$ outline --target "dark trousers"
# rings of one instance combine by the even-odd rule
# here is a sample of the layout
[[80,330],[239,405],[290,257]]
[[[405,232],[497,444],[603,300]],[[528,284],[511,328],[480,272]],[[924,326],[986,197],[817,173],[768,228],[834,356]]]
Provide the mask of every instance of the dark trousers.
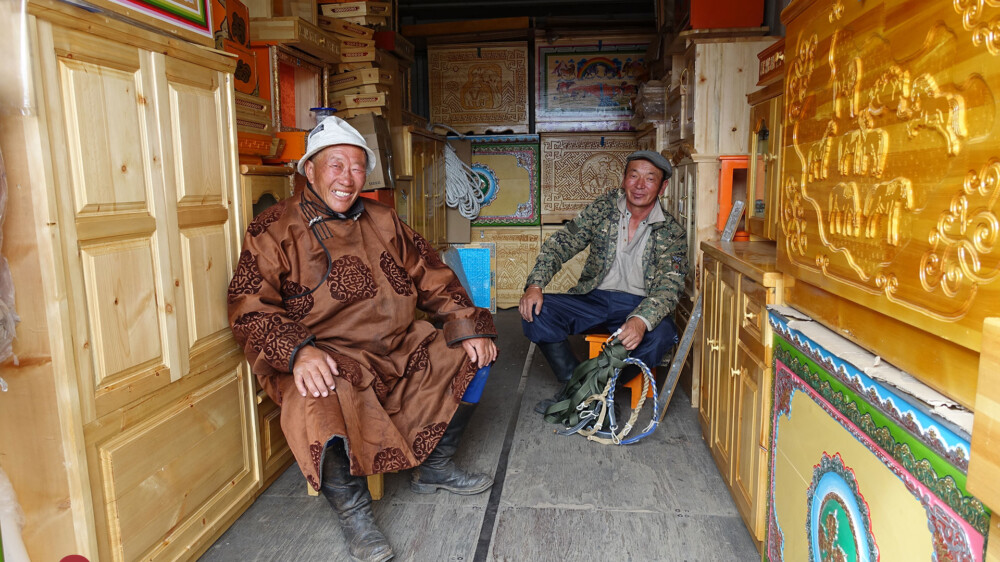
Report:
[[[541,311],[532,322],[522,321],[523,332],[528,339],[534,342],[561,342],[569,335],[604,330],[610,334],[618,329],[644,297],[613,291],[595,290],[585,294],[545,294]],[[653,330],[647,331],[641,343],[630,355],[640,360],[653,370],[677,342],[676,327],[668,315]]]

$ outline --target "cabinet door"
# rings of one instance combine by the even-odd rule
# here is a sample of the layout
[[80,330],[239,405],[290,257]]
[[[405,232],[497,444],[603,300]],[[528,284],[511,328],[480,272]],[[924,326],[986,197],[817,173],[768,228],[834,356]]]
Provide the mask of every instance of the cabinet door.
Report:
[[37,35],[44,110],[48,123],[51,183],[38,189],[58,207],[62,263],[57,275],[65,275],[65,320],[75,363],[65,379],[73,382],[76,403],[66,406],[65,419],[81,422],[88,474],[71,473],[91,507],[98,552],[90,557],[103,560],[174,559],[204,543],[242,501],[248,501],[257,486],[252,391],[229,327],[226,311],[226,291],[236,256],[235,215],[230,203],[236,196],[232,75],[92,35],[39,22]]
[[784,130],[782,118],[783,112],[783,94],[769,100],[770,110],[769,115],[770,125],[770,160],[766,175],[765,199],[764,230],[763,236],[772,240],[776,240],[778,235],[779,207],[781,184],[782,157],[784,138]]
[[711,445],[713,455],[720,470],[727,482],[732,480],[731,468],[733,429],[735,421],[734,395],[736,390],[736,378],[731,376],[735,367],[737,289],[738,277],[736,271],[720,266],[718,295],[719,311],[718,360],[715,368],[714,408],[714,416]]
[[731,372],[736,385],[735,398],[733,468],[731,489],[736,505],[748,528],[758,541],[763,539],[764,513],[763,489],[766,478],[766,455],[760,446],[760,440],[763,412],[761,406],[764,375],[764,366],[746,347],[742,341],[738,344],[735,369]]
[[715,416],[715,398],[720,350],[719,337],[720,312],[719,301],[718,263],[706,254],[704,262],[703,293],[703,329],[704,337],[701,348],[702,352],[699,392],[699,420],[706,443],[711,446]]
[[776,138],[772,131],[773,123],[771,116],[771,100],[767,100],[750,107],[749,165],[747,180],[746,222],[750,233],[764,238],[766,229],[765,221],[768,199],[768,177],[775,174],[773,163],[774,157]]

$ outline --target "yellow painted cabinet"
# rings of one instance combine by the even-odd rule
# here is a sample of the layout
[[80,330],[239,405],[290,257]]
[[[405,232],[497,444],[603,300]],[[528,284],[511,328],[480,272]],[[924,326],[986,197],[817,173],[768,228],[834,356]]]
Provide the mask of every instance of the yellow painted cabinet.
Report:
[[404,154],[394,156],[402,163],[402,169],[406,173],[395,194],[397,211],[407,224],[431,243],[435,247],[441,247],[447,244],[447,224],[445,194],[446,182],[445,175],[444,138],[414,126],[408,126],[394,130],[394,135],[401,135],[405,137],[397,143]]
[[771,388],[770,360],[771,335],[766,316],[766,305],[778,303],[784,285],[783,278],[774,268],[775,250],[773,244],[763,242],[741,243],[702,243],[704,254],[704,339],[701,362],[701,389],[699,401],[699,421],[718,468],[729,488],[739,511],[758,546],[763,539],[766,498],[765,492],[768,445],[765,424]]
[[[44,453],[32,439],[6,435],[0,445],[27,518],[25,536],[32,559],[58,559],[67,554],[82,554],[93,560],[179,559],[199,554],[252,499],[260,481],[252,384],[227,322],[226,290],[238,253],[232,66],[225,58],[61,3],[33,0],[29,5],[30,82],[36,111],[4,126],[3,145],[22,147],[5,163],[22,190],[7,210],[21,216],[4,231],[25,248],[11,270],[19,297],[46,305],[18,328],[15,350],[23,366],[4,366],[5,377],[27,393],[25,400],[0,405],[0,426],[58,428],[33,438],[47,440]],[[53,495],[32,486],[39,479],[60,489],[62,514],[52,517]],[[55,393],[30,392],[47,386]]]

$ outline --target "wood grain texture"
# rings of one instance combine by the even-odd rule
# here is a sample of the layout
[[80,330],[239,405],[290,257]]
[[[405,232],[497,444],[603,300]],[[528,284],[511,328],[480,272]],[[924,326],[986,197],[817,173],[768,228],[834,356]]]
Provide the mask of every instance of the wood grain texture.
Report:
[[983,350],[980,356],[979,377],[976,394],[975,413],[968,473],[967,488],[993,510],[1000,509],[1000,439],[1000,318],[987,318],[984,323],[983,334]]
[[626,164],[625,158],[637,149],[635,135],[631,133],[552,133],[541,135],[541,219],[543,223],[556,224],[575,218],[579,212],[598,197],[621,186]]

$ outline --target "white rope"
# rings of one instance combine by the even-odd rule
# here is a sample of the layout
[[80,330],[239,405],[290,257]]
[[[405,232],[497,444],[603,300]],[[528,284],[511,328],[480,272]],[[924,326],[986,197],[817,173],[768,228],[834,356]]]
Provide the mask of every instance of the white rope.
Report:
[[446,203],[449,207],[457,208],[462,216],[471,220],[476,219],[479,214],[484,195],[482,181],[480,177],[474,173],[470,166],[463,162],[452,147],[446,143],[445,151]]
[[[466,218],[472,220],[477,218],[485,195],[483,191],[484,186],[482,180],[472,169],[469,165],[462,161],[453,148],[446,141],[445,150],[446,205],[458,209],[461,215]],[[466,137],[448,125],[434,123],[428,126],[429,131],[439,126],[456,134],[461,140]]]

